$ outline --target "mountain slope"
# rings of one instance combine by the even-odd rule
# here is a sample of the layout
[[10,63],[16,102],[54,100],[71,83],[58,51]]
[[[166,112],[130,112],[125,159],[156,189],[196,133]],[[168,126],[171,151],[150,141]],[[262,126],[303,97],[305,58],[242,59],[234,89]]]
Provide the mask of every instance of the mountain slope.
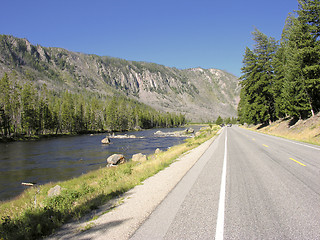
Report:
[[73,52],[58,48],[49,48],[33,45],[27,40],[5,35],[0,35],[0,78],[6,71],[20,81],[32,81],[37,85],[46,84],[48,88],[58,91],[68,90],[79,92],[84,89],[104,95],[123,94],[136,99],[157,109],[164,111],[184,113],[191,120],[198,121],[215,120],[218,116],[227,117],[236,117],[236,109],[239,99],[238,78],[222,70],[197,68],[182,70],[152,63],[130,61],[114,58]]

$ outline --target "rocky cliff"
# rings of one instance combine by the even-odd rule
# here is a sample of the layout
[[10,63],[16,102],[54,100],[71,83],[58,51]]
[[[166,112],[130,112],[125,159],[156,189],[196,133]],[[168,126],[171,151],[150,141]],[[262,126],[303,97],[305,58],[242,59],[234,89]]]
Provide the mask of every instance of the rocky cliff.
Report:
[[236,109],[239,99],[238,79],[233,75],[221,70],[196,68],[182,70],[152,63],[128,61],[122,59],[72,52],[58,48],[49,48],[33,45],[27,40],[5,35],[0,35],[0,77],[6,72],[19,81],[32,81],[37,85],[46,84],[48,88],[58,91],[69,90],[76,92],[80,92],[84,89],[103,95],[123,94],[147,104],[157,109],[164,111],[184,113],[190,119],[194,121],[204,121],[216,119],[219,115],[223,117],[231,117],[236,116]]

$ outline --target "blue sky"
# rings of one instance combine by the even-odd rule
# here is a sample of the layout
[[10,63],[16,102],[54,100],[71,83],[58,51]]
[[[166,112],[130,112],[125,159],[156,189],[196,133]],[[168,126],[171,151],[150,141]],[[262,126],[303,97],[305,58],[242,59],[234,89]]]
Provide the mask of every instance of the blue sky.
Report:
[[28,39],[32,44],[37,44],[47,47],[60,47],[72,51],[122,58],[128,60],[152,62],[182,69],[195,67],[223,69],[240,77],[244,51],[246,46],[252,48],[253,44],[251,33],[255,27],[267,35],[279,41],[287,14],[298,9],[297,0],[180,0],[86,0],[28,0],[3,0],[1,4],[0,25],[0,34],[6,34]]

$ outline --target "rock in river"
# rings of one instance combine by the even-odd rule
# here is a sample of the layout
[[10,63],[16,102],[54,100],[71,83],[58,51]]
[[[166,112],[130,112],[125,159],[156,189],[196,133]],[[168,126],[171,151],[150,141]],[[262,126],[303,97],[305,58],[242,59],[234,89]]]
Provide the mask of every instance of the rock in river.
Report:
[[110,144],[110,140],[107,136],[106,138],[102,139],[101,142],[103,144]]

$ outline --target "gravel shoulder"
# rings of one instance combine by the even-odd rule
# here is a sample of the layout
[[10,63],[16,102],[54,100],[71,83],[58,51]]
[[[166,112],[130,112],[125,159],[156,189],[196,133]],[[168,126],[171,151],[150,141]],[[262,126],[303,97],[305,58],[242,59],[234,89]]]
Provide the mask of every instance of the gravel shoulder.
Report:
[[161,171],[157,174],[145,180],[142,184],[135,187],[118,198],[111,201],[80,220],[76,222],[72,222],[65,225],[56,233],[47,239],[53,240],[60,239],[118,239],[116,240],[128,239],[148,217],[153,211],[164,199],[168,194],[179,182],[204,153],[220,132],[216,136],[207,141],[196,148],[184,154],[178,158],[176,162],[172,163],[169,167]]

